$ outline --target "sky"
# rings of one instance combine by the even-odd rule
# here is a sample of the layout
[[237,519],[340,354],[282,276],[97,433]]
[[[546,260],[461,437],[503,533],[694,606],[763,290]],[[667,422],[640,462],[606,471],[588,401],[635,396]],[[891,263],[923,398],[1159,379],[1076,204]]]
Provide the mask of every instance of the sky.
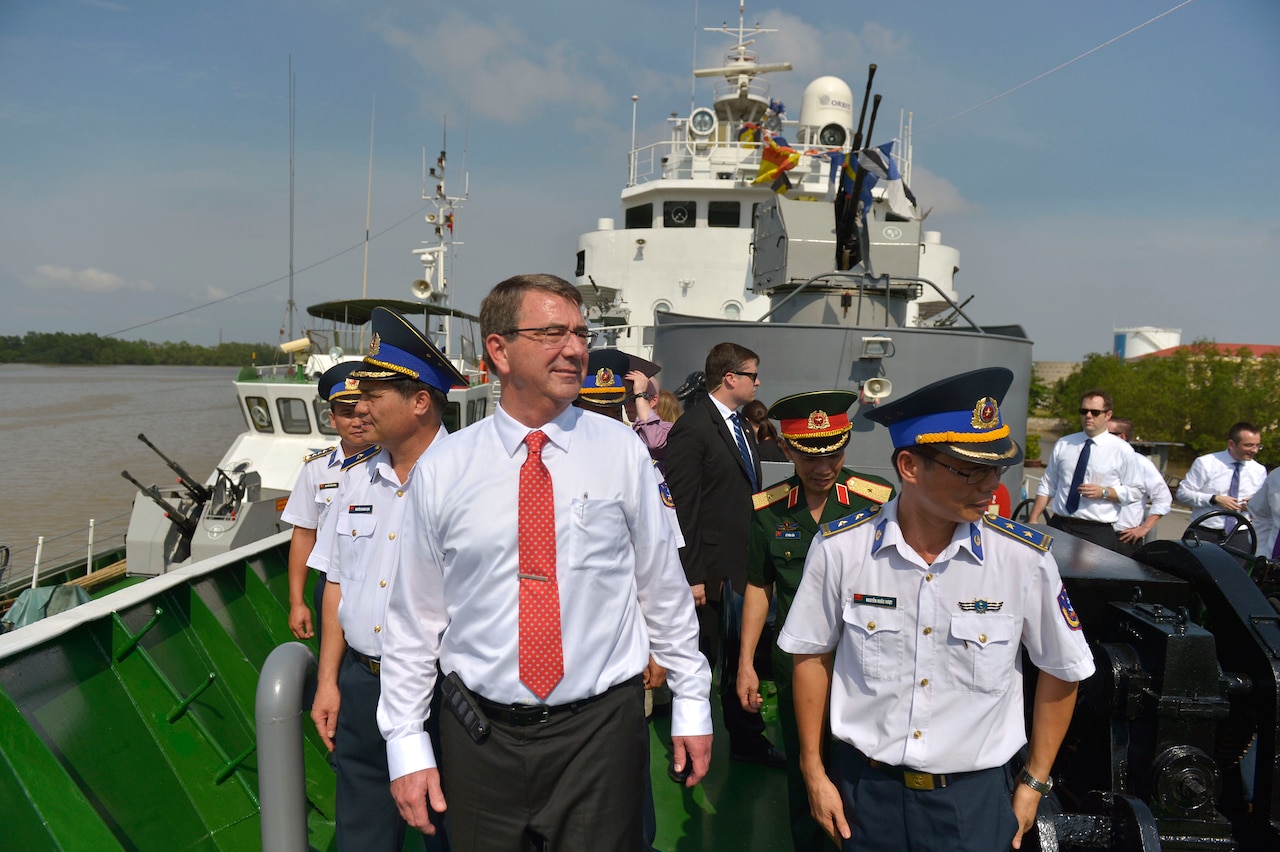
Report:
[[[691,67],[717,67],[732,41],[701,28],[737,23],[738,6],[727,0],[544,0],[538,3],[351,0],[221,0],[216,5],[130,0],[3,0],[0,20],[0,336],[65,330],[150,340],[273,342],[289,338],[289,68],[295,82],[293,288],[299,306],[362,294],[404,299],[422,267],[411,253],[427,235],[422,197],[423,149],[434,159],[447,130],[449,194],[470,193],[458,216],[451,282],[456,307],[474,311],[491,284],[518,272],[552,272],[572,279],[577,236],[620,212],[635,101],[636,137],[641,144],[666,138],[666,116],[710,103],[711,80],[692,81]],[[1035,343],[1035,360],[1072,360],[1111,348],[1113,329],[1127,325],[1180,329],[1183,341],[1280,344],[1275,315],[1280,300],[1280,4],[1272,0],[1194,0],[1143,27],[1182,0],[901,0],[896,3],[795,4],[747,3],[747,22],[780,29],[753,45],[764,62],[790,61],[795,70],[767,78],[795,118],[807,82],[828,73],[846,79],[859,100],[871,61],[883,100],[873,143],[892,138],[905,111],[915,120],[913,189],[945,243],[961,251],[956,285],[979,324],[1021,324]],[[366,210],[372,235],[365,267]],[[1074,63],[1070,60],[1138,28]]]

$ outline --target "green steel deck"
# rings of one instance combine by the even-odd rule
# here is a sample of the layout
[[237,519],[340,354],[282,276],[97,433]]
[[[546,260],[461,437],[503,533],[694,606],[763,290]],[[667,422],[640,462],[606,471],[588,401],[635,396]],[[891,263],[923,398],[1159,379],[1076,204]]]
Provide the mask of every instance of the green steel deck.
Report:
[[[247,548],[202,571],[180,570],[140,588],[138,579],[124,582],[133,590],[0,637],[0,797],[5,815],[0,848],[20,850],[239,851],[261,848],[254,709],[258,673],[271,650],[293,639],[287,628],[287,532],[270,538],[266,548]],[[668,780],[669,719],[659,711],[650,724],[659,851],[787,849],[784,772],[728,761],[726,739],[718,735],[710,774],[701,786],[689,791]],[[304,752],[311,849],[333,849],[334,775],[313,726],[306,719]],[[57,631],[57,619],[88,618],[70,629]]]

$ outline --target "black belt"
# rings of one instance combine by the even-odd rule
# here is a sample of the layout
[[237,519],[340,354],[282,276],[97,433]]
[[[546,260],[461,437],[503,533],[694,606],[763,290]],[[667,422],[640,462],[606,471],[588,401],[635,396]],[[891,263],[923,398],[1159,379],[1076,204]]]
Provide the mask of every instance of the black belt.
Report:
[[487,716],[492,720],[515,726],[528,726],[546,723],[557,717],[574,713],[616,691],[642,682],[642,675],[637,675],[613,686],[604,692],[587,698],[561,705],[497,704],[477,694],[475,698]]
[[929,790],[945,788],[963,778],[986,770],[977,770],[946,774],[933,774],[916,771],[905,767],[888,765],[857,752],[860,757],[873,769],[900,782],[909,789],[918,790]]
[[375,676],[380,676],[380,658],[367,656],[348,647],[348,653],[357,663],[366,668]]
[[1086,519],[1060,515],[1053,518],[1065,526],[1070,525],[1090,526],[1113,527],[1113,522],[1097,521]]

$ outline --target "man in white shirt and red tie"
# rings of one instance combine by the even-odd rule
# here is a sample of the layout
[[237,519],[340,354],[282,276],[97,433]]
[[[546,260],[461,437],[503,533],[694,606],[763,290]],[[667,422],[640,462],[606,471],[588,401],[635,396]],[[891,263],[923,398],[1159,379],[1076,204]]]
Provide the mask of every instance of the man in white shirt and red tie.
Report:
[[[499,283],[479,309],[486,363],[502,382],[502,400],[492,416],[433,445],[422,458],[396,586],[388,607],[382,653],[382,696],[377,717],[386,742],[392,793],[408,823],[429,833],[428,809],[448,812],[454,850],[593,849],[639,851],[647,732],[641,677],[650,655],[667,670],[672,694],[673,768],[693,787],[708,770],[711,746],[710,669],[698,649],[697,621],[672,530],[647,451],[626,425],[572,406],[582,388],[590,339],[577,289],[553,275],[522,275]],[[434,690],[441,689],[446,707],[440,714],[443,778],[423,726]]]
[[1053,513],[1048,525],[1113,550],[1119,550],[1119,540],[1113,525],[1119,520],[1121,506],[1137,499],[1139,495],[1135,489],[1125,484],[1138,481],[1132,469],[1134,453],[1128,443],[1107,431],[1112,412],[1112,397],[1103,390],[1093,389],[1082,393],[1079,411],[1083,431],[1064,436],[1056,441],[1038,489],[1029,519],[1032,524],[1039,523],[1046,508],[1051,508]]
[[[1267,476],[1266,468],[1253,459],[1261,449],[1260,429],[1251,422],[1241,421],[1230,426],[1226,450],[1200,456],[1194,462],[1177,490],[1176,500],[1192,508],[1192,525],[1208,513],[1217,510],[1238,512],[1248,517],[1248,501],[1262,486]],[[1236,520],[1223,516],[1206,519],[1203,526],[1217,533],[1219,542],[1225,542],[1231,538],[1236,526]]]

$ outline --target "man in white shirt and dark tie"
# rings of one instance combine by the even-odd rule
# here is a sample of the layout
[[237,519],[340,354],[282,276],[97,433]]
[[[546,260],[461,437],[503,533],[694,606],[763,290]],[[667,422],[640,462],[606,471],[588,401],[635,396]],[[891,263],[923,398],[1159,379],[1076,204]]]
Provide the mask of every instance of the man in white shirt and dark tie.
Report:
[[[1253,459],[1261,449],[1260,429],[1251,422],[1242,421],[1233,424],[1229,430],[1226,450],[1200,456],[1194,462],[1177,490],[1176,500],[1192,508],[1191,524],[1195,524],[1203,516],[1215,510],[1238,512],[1248,517],[1248,501],[1261,487],[1267,476],[1266,468]],[[1219,543],[1230,540],[1237,524],[1234,518],[1219,516],[1206,519],[1202,526],[1217,533]]]
[[1131,469],[1133,452],[1125,441],[1109,433],[1107,425],[1112,415],[1111,395],[1100,389],[1092,389],[1082,393],[1079,411],[1083,431],[1064,436],[1055,443],[1029,517],[1030,524],[1040,523],[1046,507],[1054,512],[1049,525],[1112,550],[1119,550],[1119,540],[1113,525],[1119,520],[1121,506],[1138,498],[1136,490],[1125,484],[1137,481]]

